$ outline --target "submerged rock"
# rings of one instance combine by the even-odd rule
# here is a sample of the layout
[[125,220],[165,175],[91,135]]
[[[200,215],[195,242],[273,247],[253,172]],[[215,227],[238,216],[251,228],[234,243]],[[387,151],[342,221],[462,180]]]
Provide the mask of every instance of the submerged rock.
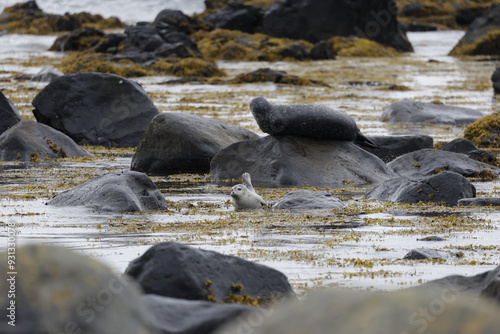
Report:
[[403,259],[410,260],[416,260],[435,259],[446,259],[447,257],[446,255],[438,251],[431,249],[414,249],[407,253],[403,258]]
[[211,177],[215,180],[223,180],[238,179],[244,171],[251,174],[254,184],[288,186],[341,186],[351,183],[377,183],[392,177],[396,175],[383,161],[348,141],[323,140],[296,136],[286,136],[278,137],[269,136],[262,138],[233,144],[222,150],[211,160]]
[[230,321],[236,319],[246,313],[252,312],[259,312],[256,308],[248,306],[236,304],[220,304],[207,301],[200,301],[184,300],[176,298],[172,298],[151,294],[147,294],[142,297],[141,301],[149,310],[150,314],[156,321],[156,325],[163,334],[209,334],[214,332]]
[[[276,2],[266,11],[263,22],[263,32],[272,36],[307,40],[313,43],[335,36],[357,36],[370,39],[391,46],[400,51],[412,51],[412,47],[406,36],[399,27],[393,0],[386,0],[367,3],[361,7],[358,3],[344,0],[332,2],[317,0],[310,0],[300,1],[290,0],[282,2]],[[378,33],[374,34],[372,29],[376,29]]]
[[422,149],[433,148],[433,138],[426,135],[404,135],[400,136],[370,136],[367,138],[380,148],[375,148],[361,147],[365,150],[377,156],[383,161],[387,163],[402,155]]
[[500,55],[500,4],[493,4],[484,14],[473,21],[467,30],[465,34],[450,52],[449,56],[474,55]]
[[458,205],[463,206],[471,205],[478,206],[500,206],[500,198],[488,197],[490,198],[468,198],[462,199],[458,201]]
[[35,98],[32,103],[35,108],[33,112],[37,120],[42,123],[50,126],[68,135],[80,145],[101,145],[107,147],[135,147],[142,138],[151,121],[159,112],[141,86],[135,82],[116,75],[90,72],[70,75],[65,75],[54,80],[41,91]]
[[295,295],[285,275],[274,269],[233,256],[224,255],[219,253],[191,247],[183,244],[171,242],[163,242],[150,248],[140,257],[130,262],[125,273],[139,283],[145,293],[190,300],[206,300],[214,302],[236,302],[256,305],[269,303],[278,299]]
[[89,152],[77,145],[71,138],[60,132],[46,125],[29,120],[22,120],[11,128],[0,135],[0,160],[5,161],[14,161],[18,160],[27,162],[30,161],[38,161],[45,158],[56,159],[74,156],[92,156]]
[[500,168],[469,158],[467,155],[459,153],[432,149],[424,149],[419,151],[411,152],[399,157],[389,163],[388,166],[399,175],[410,177],[426,176],[438,173],[444,171],[450,171],[455,172],[467,177],[477,176],[484,171],[489,171],[496,175],[500,175]]
[[15,106],[0,90],[0,134],[1,134],[22,120],[19,110]]
[[258,138],[253,132],[229,123],[196,115],[181,113],[162,113],[154,118],[140,143],[132,160],[131,169],[151,174],[166,175],[180,173],[206,173],[210,171],[210,161],[219,151],[233,143]]
[[[0,333],[30,333],[34,334],[51,333],[72,333],[91,334],[95,333],[110,334],[149,334],[158,333],[147,308],[141,300],[141,290],[133,283],[115,274],[112,270],[93,258],[81,255],[64,248],[44,245],[29,245],[16,248],[15,268],[19,275],[10,276],[11,280],[0,284],[0,305],[4,311],[14,302],[14,319],[8,317],[0,322]],[[4,273],[12,272],[12,268],[8,268],[8,261],[0,261],[0,270]],[[14,289],[15,298],[9,297],[8,288]],[[7,259],[7,252],[0,254],[2,259]],[[7,323],[14,320],[15,327]]]
[[439,203],[451,206],[457,206],[459,199],[476,197],[476,188],[463,176],[454,172],[450,172],[446,171],[429,177],[411,178],[401,177],[388,180],[377,186],[366,195],[366,198],[395,203],[405,203],[410,204],[422,202],[425,203]]
[[482,112],[473,109],[429,103],[408,100],[404,100],[392,104],[384,111],[380,118],[380,121],[392,123],[426,123],[444,125],[466,125],[484,116]]
[[60,207],[71,206],[83,206],[95,209],[101,211],[124,212],[162,210],[166,209],[165,199],[156,186],[149,177],[142,173],[129,171],[115,172],[105,174],[58,194],[51,199],[47,204]]
[[296,190],[289,193],[278,201],[272,208],[275,209],[298,210],[325,210],[339,208],[344,208],[346,205],[339,199],[328,192],[322,191]]

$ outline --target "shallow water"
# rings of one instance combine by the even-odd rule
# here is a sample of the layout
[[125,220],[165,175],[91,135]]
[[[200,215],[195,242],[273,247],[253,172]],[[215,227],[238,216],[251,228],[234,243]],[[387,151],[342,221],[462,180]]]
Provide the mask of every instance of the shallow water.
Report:
[[[59,192],[109,171],[129,169],[133,150],[110,150],[99,148],[88,148],[96,155],[92,158],[24,164],[0,161],[0,222],[15,222],[19,230],[18,244],[35,242],[61,245],[101,259],[117,271],[122,273],[130,261],[158,242],[175,241],[238,256],[274,267],[286,274],[298,292],[326,285],[391,290],[451,274],[474,275],[498,265],[500,254],[500,212],[491,208],[449,208],[426,205],[409,207],[363,200],[366,188],[329,189],[349,204],[347,209],[323,213],[307,212],[295,213],[266,211],[234,213],[229,198],[230,185],[220,186],[212,184],[206,175],[187,175],[153,178],[168,201],[169,211],[131,214],[98,213],[86,208],[53,208],[44,204],[49,198]],[[397,58],[357,59],[341,58],[331,61],[291,63],[219,62],[229,77],[258,68],[269,67],[325,81],[330,87],[292,87],[270,84],[226,85],[165,85],[166,77],[137,78],[162,112],[188,112],[221,119],[259,131],[248,109],[248,102],[252,97],[263,96],[275,103],[318,103],[351,114],[365,134],[430,134],[437,141],[447,141],[463,135],[463,128],[457,127],[387,125],[377,120],[387,105],[402,99],[413,99],[426,102],[435,101],[478,109],[487,114],[498,110],[489,79],[498,62],[474,58],[460,59],[445,56],[463,32],[449,31],[409,34],[416,52]],[[31,100],[46,84],[12,80],[21,73],[35,73],[45,65],[56,64],[64,54],[45,51],[56,37],[6,35],[0,37],[0,88],[21,110],[23,117],[33,119]],[[447,260],[414,262],[401,259],[410,249],[424,247],[436,249],[448,254]],[[499,188],[496,182],[475,182],[479,196],[498,196]],[[290,190],[261,188],[257,190],[271,203]],[[353,223],[363,223],[361,227],[343,229],[317,228],[323,226]],[[447,240],[439,242],[416,241],[427,235],[439,235]],[[391,85],[407,86],[405,90],[392,90]],[[1,239],[6,240],[6,229],[2,228]],[[0,248],[5,249],[6,242],[0,241]]]

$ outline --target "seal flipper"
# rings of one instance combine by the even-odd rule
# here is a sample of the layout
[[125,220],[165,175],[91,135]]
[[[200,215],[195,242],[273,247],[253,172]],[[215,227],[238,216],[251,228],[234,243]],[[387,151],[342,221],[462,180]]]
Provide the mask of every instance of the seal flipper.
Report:
[[247,188],[249,190],[254,193],[255,193],[255,191],[252,185],[251,181],[251,177],[249,173],[243,173],[242,176],[243,183]]
[[356,139],[355,137],[354,143],[367,148],[376,149],[380,149],[380,146],[379,146],[374,143],[360,132],[360,131],[358,128]]

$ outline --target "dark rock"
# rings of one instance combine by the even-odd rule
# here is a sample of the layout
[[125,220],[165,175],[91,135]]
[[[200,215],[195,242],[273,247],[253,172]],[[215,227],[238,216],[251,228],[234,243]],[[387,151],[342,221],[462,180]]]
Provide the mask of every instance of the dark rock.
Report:
[[145,293],[190,300],[207,300],[215,302],[231,302],[246,294],[248,299],[255,299],[262,303],[270,302],[276,299],[290,296],[294,294],[285,276],[277,270],[233,256],[224,255],[216,252],[199,249],[173,242],[163,242],[150,248],[140,257],[131,261],[125,273],[139,283]]
[[118,48],[121,43],[125,40],[126,36],[125,34],[121,34],[111,33],[104,36],[103,36],[93,48],[94,51],[100,53],[109,53],[114,54],[118,53],[119,49]]
[[253,184],[285,186],[302,186],[306,184],[310,186],[341,186],[346,183],[364,183],[379,182],[395,176],[394,172],[389,168],[377,157],[367,152],[350,142],[343,141],[325,140],[294,136],[273,137],[268,136],[263,138],[233,144],[219,152],[213,159],[211,163],[211,177],[215,180],[239,179],[243,172],[251,173]]
[[204,20],[208,22],[216,29],[239,30],[248,33],[254,33],[261,29],[263,16],[263,12],[261,8],[251,5],[247,5],[237,2],[229,2],[223,9],[216,12],[205,17]]
[[[9,281],[0,284],[0,305],[4,311],[10,306],[10,301],[15,301],[15,327],[8,324],[9,316],[0,323],[0,333],[40,334],[45,333],[117,334],[158,333],[147,308],[141,301],[141,292],[135,284],[117,275],[109,268],[95,259],[71,251],[66,248],[36,244],[16,247],[16,256],[15,267],[18,274],[12,282],[15,287],[15,299],[8,298]],[[7,251],[0,255],[4,261],[0,261],[0,270],[4,273],[13,271],[8,268]]]
[[440,150],[466,154],[470,152],[478,149],[474,144],[473,142],[467,139],[461,138],[457,138],[446,144]]
[[[498,287],[500,275],[500,265],[492,270],[473,276],[450,275],[440,279],[430,281],[419,286],[416,290],[421,291],[425,290],[435,294],[436,292],[445,290],[454,294],[455,295],[464,295],[469,297],[473,297],[477,300],[479,296],[493,299],[498,302],[500,296],[498,290],[492,289],[494,286]],[[472,303],[469,299],[469,303],[476,304]]]
[[495,163],[497,160],[495,156],[491,153],[485,150],[475,150],[467,153],[467,156],[472,159],[478,161],[486,163],[491,164]]
[[172,298],[149,294],[142,297],[141,301],[149,308],[150,314],[156,321],[158,327],[163,334],[208,334],[213,333],[220,327],[246,313],[252,312],[259,312],[258,309],[248,306],[236,304],[221,304],[205,301],[195,301]]
[[476,18],[483,16],[488,9],[488,7],[483,6],[479,6],[475,5],[477,6],[461,8],[457,9],[456,13],[455,18],[456,23],[463,26],[467,26],[471,24]]
[[375,149],[363,147],[365,150],[377,156],[383,161],[387,163],[404,154],[427,148],[433,148],[433,138],[426,135],[403,135],[401,136],[369,136],[368,139],[380,148]]
[[456,125],[460,126],[469,124],[484,116],[482,112],[473,109],[429,103],[408,100],[404,100],[392,104],[384,111],[380,118],[380,121],[392,123],[427,123],[443,125]]
[[276,309],[270,317],[266,317],[256,326],[252,326],[254,317],[243,316],[229,328],[217,333],[234,334],[250,333],[257,334],[274,334],[278,333],[297,334],[322,334],[330,332],[337,334],[370,333],[415,333],[438,334],[455,334],[464,332],[469,329],[476,334],[488,334],[497,333],[500,326],[499,307],[483,299],[471,302],[467,293],[463,294],[445,287],[432,291],[426,291],[427,286],[403,290],[390,293],[350,291],[342,291],[342,289],[323,289],[310,293],[299,301],[286,304]]
[[414,249],[407,253],[403,258],[403,259],[412,260],[416,260],[435,259],[446,259],[446,255],[442,253],[432,249]]
[[410,177],[426,176],[438,173],[441,171],[452,171],[467,177],[473,177],[485,170],[490,171],[497,175],[500,175],[500,168],[473,160],[464,154],[432,149],[425,149],[412,152],[399,157],[389,163],[388,166],[394,170],[398,175]]
[[94,145],[101,145],[107,147],[135,147],[142,138],[152,119],[159,113],[143,88],[135,82],[116,75],[90,72],[78,74],[65,75],[54,80],[41,91],[32,102],[35,108],[33,112],[37,120],[54,128],[68,135],[79,144]]
[[[423,238],[417,239],[417,241],[443,241],[448,240],[437,236],[428,236]],[[462,200],[459,200],[459,204],[460,202]]]
[[476,193],[475,188],[468,180],[461,175],[453,172],[441,172],[439,174],[427,177],[423,177],[410,179],[405,177],[390,179],[377,186],[365,196],[369,199],[376,199],[382,201],[397,203],[405,203],[410,204],[422,202],[441,203],[452,206],[456,206],[459,199],[475,197]]
[[273,136],[284,136],[289,135],[300,136],[319,139],[327,139],[343,141],[352,141],[363,146],[378,148],[372,143],[361,133],[354,120],[348,115],[324,106],[311,104],[277,105],[273,105],[260,96],[251,100],[250,107],[252,113],[262,131]]
[[329,87],[326,83],[314,80],[311,80],[294,75],[289,75],[287,72],[283,71],[274,70],[270,68],[261,68],[254,71],[237,75],[236,77],[226,82],[232,84],[254,83],[261,82],[273,82],[277,84],[283,84],[303,86],[325,86]]
[[464,55],[496,55],[500,54],[500,34],[498,34],[498,30],[500,30],[500,4],[493,4],[483,15],[475,19],[470,25],[464,36],[460,40],[450,52],[449,55],[455,56]]
[[181,11],[177,10],[169,9],[165,9],[160,12],[156,17],[154,21],[154,25],[158,27],[162,27],[166,24],[174,27],[178,30],[188,35],[191,33],[191,22],[190,18]]
[[339,199],[333,196],[331,193],[323,191],[297,190],[288,193],[285,197],[281,198],[272,208],[275,209],[298,210],[328,210],[326,209],[344,208],[345,204]]
[[493,74],[492,75],[491,79],[493,84],[494,92],[496,94],[500,94],[500,67],[497,67]]
[[15,106],[0,90],[0,134],[1,134],[22,120],[19,110]]
[[321,40],[327,40],[334,36],[356,36],[371,39],[377,42],[391,46],[400,51],[412,51],[412,47],[404,33],[400,30],[396,16],[395,3],[391,0],[374,1],[363,4],[359,1],[349,1],[345,0],[337,1],[307,0],[289,0],[282,2],[276,2],[266,11],[263,21],[263,32],[274,37],[282,37],[294,39],[303,39],[315,43]]
[[336,55],[334,50],[328,45],[327,41],[323,40],[318,42],[313,46],[313,47],[310,52],[310,58],[314,60],[321,60],[336,59]]
[[64,52],[71,51],[86,51],[90,49],[94,46],[98,44],[100,40],[105,34],[101,31],[90,27],[85,27],[87,28],[78,29],[62,35],[57,38],[49,49],[51,51],[60,51]]
[[125,171],[121,172],[114,172],[105,174],[58,194],[51,199],[47,204],[60,207],[73,206],[83,206],[95,209],[101,211],[122,212],[143,211],[162,210],[166,209],[166,205],[164,197],[149,177],[142,173],[130,171]]
[[500,198],[465,198],[458,201],[458,205],[463,206],[473,205],[476,206],[500,206]]
[[291,58],[297,60],[303,60],[308,57],[308,51],[302,43],[296,42],[297,43],[292,43],[287,45],[280,51],[279,55],[284,58]]
[[0,135],[0,160],[5,161],[13,161],[18,160],[28,162],[46,158],[55,159],[73,156],[90,156],[91,154],[79,146],[70,138],[64,134],[48,126],[33,121],[23,120],[15,125],[11,128]]
[[180,173],[208,173],[210,169],[210,161],[220,150],[234,143],[259,138],[256,134],[250,131],[229,123],[200,116],[182,113],[163,113],[154,118],[140,143],[132,160],[131,169],[152,174],[166,175]]
[[411,3],[404,6],[399,10],[398,15],[402,16],[403,17],[416,17],[423,16],[422,13],[425,7],[423,4],[419,3]]
[[436,31],[439,29],[434,25],[429,25],[428,25],[414,22],[410,23],[406,29],[406,31],[415,32],[421,32]]
[[26,74],[21,75],[15,78],[15,80],[29,80],[37,82],[49,82],[65,74],[63,74],[63,73],[50,67],[45,67],[34,75]]

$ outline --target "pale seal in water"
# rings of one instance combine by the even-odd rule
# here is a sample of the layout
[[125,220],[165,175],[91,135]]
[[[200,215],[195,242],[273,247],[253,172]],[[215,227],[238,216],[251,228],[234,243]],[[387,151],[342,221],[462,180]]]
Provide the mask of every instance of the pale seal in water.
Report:
[[250,103],[250,109],[260,128],[264,132],[274,136],[294,135],[320,139],[344,141],[350,141],[369,148],[380,148],[361,133],[354,120],[348,115],[324,106],[309,104],[281,105],[272,105],[265,99],[261,97],[256,97]]
[[246,173],[242,174],[243,184],[233,186],[230,196],[232,197],[234,204],[235,210],[256,209],[267,205],[265,201],[256,193],[252,185],[251,180],[250,174]]

